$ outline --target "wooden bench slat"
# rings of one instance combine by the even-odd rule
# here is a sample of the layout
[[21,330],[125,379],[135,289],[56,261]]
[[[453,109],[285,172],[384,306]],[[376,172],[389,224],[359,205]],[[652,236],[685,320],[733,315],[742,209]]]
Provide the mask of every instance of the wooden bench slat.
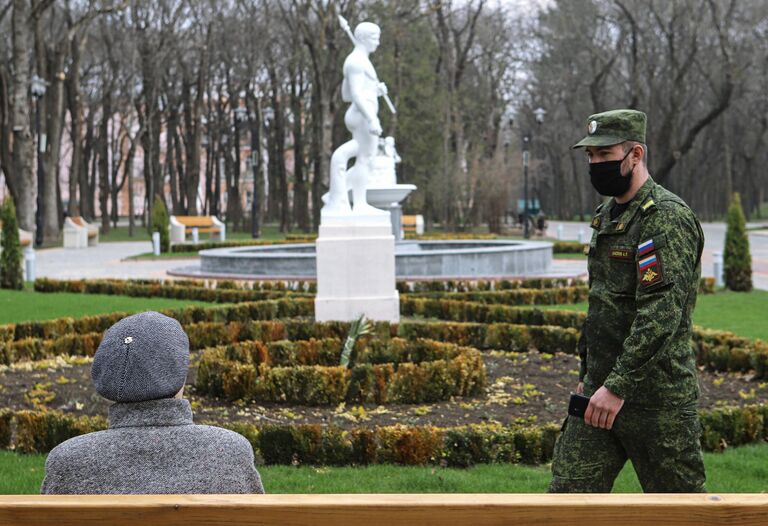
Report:
[[176,220],[187,227],[209,227],[214,225],[213,221],[211,216],[175,216]]
[[766,525],[767,494],[675,495],[632,494],[586,495],[507,494],[437,494],[317,495],[170,495],[40,496],[16,495],[0,496],[0,524],[34,524],[64,526],[79,524],[131,525],[141,522],[148,524],[310,525],[317,526],[343,526],[364,524],[368,526],[444,525],[459,526],[543,525],[552,526],[629,526],[674,524],[678,526],[733,524],[748,526]]

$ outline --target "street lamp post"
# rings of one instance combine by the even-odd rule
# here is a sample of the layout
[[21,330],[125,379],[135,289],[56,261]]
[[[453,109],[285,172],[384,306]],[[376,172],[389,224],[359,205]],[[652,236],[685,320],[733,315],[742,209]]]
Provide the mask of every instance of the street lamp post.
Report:
[[36,227],[35,230],[35,246],[39,247],[43,244],[44,190],[44,177],[43,156],[46,146],[45,136],[41,134],[40,100],[45,95],[46,89],[46,81],[35,74],[31,80],[31,93],[35,99],[36,120],[37,150],[37,202],[35,218]]
[[529,211],[528,186],[529,147],[530,138],[527,134],[523,138],[523,161],[524,183],[524,200],[523,223],[523,235],[525,239],[530,239],[530,233],[528,217]]
[[[531,137],[529,132],[523,138],[523,154],[524,188],[524,195],[523,234],[525,239],[530,239],[529,213],[529,199],[528,178],[529,156],[529,152]],[[539,128],[544,121],[545,109],[538,107],[533,112]]]

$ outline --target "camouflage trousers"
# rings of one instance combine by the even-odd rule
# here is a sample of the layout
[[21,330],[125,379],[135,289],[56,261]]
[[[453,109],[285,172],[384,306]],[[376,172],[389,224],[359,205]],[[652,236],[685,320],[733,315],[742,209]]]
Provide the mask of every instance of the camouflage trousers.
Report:
[[644,492],[649,493],[688,493],[705,492],[705,473],[700,442],[701,427],[695,407],[652,410],[632,408],[624,406],[618,414],[611,430],[596,428],[584,423],[583,419],[569,416],[555,445],[552,468],[553,477],[549,488],[549,493],[609,493],[617,477],[627,460],[631,461]]

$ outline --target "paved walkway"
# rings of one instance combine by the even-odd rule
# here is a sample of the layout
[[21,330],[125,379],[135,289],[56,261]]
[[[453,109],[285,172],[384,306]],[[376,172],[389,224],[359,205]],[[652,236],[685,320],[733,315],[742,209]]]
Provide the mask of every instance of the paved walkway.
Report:
[[[756,289],[768,290],[768,229],[764,230],[754,230],[750,232],[750,246],[753,262],[753,282]],[[702,227],[705,235],[705,246],[702,258],[702,272],[704,276],[714,276],[714,259],[713,254],[724,250],[726,226],[724,223],[703,223]],[[580,231],[583,232],[583,239],[588,240],[591,235],[591,229],[588,222],[563,222],[551,221],[547,233],[550,237],[557,237],[558,225],[562,225],[563,240],[578,240]],[[748,228],[754,228],[760,224],[747,224]]]
[[[168,279],[167,270],[197,264],[197,259],[184,259],[133,261],[125,261],[125,258],[150,251],[151,247],[150,242],[135,242],[102,243],[98,246],[85,249],[69,249],[59,248],[40,250],[36,252],[37,276],[59,279],[76,279],[121,278]],[[753,280],[756,288],[768,290],[768,229],[763,231],[754,231],[750,233],[750,243],[753,260]],[[725,223],[705,223],[703,227],[706,239],[703,260],[703,272],[705,276],[713,276],[713,253],[723,250],[725,234]],[[559,276],[585,275],[586,271],[586,260],[554,260],[551,274]],[[569,222],[565,223],[551,222],[548,234],[553,237],[557,237],[557,225],[562,224],[563,240],[577,240],[581,229],[587,237],[591,231],[588,223]]]
[[186,260],[122,261],[127,257],[152,251],[151,242],[125,242],[101,243],[97,246],[81,249],[73,249],[55,248],[36,251],[36,272],[38,277],[47,277],[57,279],[84,279],[115,278],[128,279],[132,278],[157,279],[167,278],[166,271],[184,264]]

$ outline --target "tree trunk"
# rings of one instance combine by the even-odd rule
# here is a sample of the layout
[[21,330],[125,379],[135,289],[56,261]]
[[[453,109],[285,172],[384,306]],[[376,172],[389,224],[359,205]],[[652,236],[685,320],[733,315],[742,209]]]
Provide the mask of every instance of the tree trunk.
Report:
[[110,230],[110,217],[108,206],[110,192],[109,177],[110,173],[109,166],[109,122],[111,115],[111,98],[110,94],[111,90],[107,87],[104,96],[102,110],[98,142],[98,153],[99,200],[100,208],[102,233],[107,234]]
[[31,128],[29,90],[30,80],[30,70],[31,30],[29,24],[31,14],[29,0],[13,0],[12,27],[12,63],[13,67],[12,86],[12,118],[13,144],[12,148],[13,168],[11,172],[6,174],[9,188],[14,199],[20,228],[34,232],[37,188],[37,179],[33,169],[34,153],[34,144]]

